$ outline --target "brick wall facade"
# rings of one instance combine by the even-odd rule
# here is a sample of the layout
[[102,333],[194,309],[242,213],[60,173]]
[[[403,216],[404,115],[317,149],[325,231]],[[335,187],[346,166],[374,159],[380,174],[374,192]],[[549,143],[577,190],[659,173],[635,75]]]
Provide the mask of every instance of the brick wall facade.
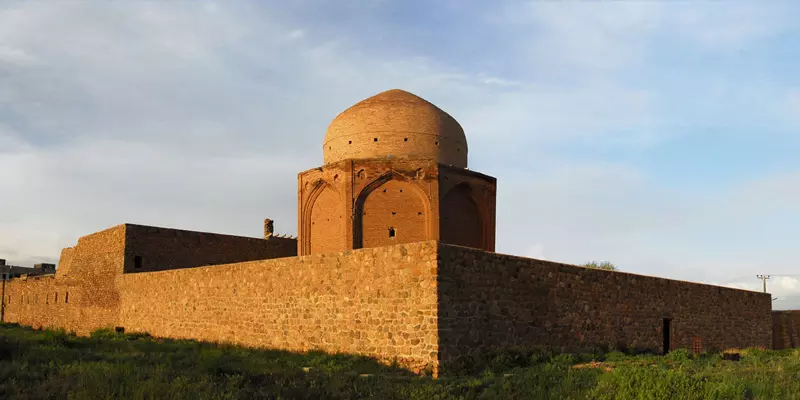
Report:
[[[272,236],[265,238],[254,238],[138,225],[126,224],[125,261],[124,272],[139,272],[186,268],[209,265],[214,265],[295,256],[297,255],[297,239]],[[140,266],[137,268],[137,256]]]
[[800,347],[800,310],[795,310],[791,311],[772,311],[773,331],[773,348],[777,350],[783,349]]
[[771,343],[771,297],[767,294],[617,272],[585,268],[440,244],[438,285],[440,366],[445,372],[449,364],[468,354],[511,345],[542,346],[561,351],[582,351],[597,346],[632,347],[659,352],[663,351],[665,318],[670,319],[670,348],[691,348],[695,339],[699,338],[704,349],[761,346],[769,347]]
[[[348,160],[330,164],[300,173],[298,177],[298,218],[300,242],[299,254],[303,255],[384,246],[430,240],[435,240],[493,251],[495,247],[495,215],[496,179],[473,171],[441,165],[432,160]],[[447,202],[447,208],[440,207],[443,201]]]

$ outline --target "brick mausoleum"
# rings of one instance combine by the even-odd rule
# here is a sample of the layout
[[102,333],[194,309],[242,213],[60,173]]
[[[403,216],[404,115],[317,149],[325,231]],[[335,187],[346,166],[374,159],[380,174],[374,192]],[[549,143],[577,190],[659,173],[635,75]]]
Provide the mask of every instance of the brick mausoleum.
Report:
[[796,345],[800,318],[792,313],[772,313],[769,294],[582,267],[495,253],[496,178],[467,169],[468,145],[462,128],[454,118],[425,100],[402,90],[389,90],[358,103],[334,118],[323,142],[324,165],[298,174],[298,239],[272,234],[272,221],[266,220],[263,239],[126,224],[79,238],[76,246],[64,249],[54,274],[15,278],[3,284],[2,320],[37,327],[61,327],[84,335],[98,328],[115,328],[163,337],[188,338],[299,351],[315,349],[372,356],[386,362],[396,361],[413,370],[446,373],[462,356],[508,346],[537,346],[572,352],[603,346],[640,348],[660,353],[675,348],[720,348]]

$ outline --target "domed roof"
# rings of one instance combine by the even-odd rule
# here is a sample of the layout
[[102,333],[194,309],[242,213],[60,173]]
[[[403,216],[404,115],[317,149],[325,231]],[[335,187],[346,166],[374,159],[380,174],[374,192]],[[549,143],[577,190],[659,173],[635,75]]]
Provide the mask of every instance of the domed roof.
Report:
[[323,146],[325,164],[347,159],[433,159],[442,164],[467,168],[467,142],[462,128],[454,118],[431,103],[411,93],[397,89],[383,92],[359,102],[338,115],[329,125]]

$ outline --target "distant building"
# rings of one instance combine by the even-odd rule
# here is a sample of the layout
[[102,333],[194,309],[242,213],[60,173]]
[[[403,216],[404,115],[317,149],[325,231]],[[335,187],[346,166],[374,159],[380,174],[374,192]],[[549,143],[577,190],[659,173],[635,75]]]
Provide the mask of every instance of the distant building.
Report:
[[55,264],[44,263],[36,264],[32,267],[27,267],[8,265],[5,259],[0,259],[0,280],[9,280],[13,278],[18,278],[26,276],[35,276],[55,274]]

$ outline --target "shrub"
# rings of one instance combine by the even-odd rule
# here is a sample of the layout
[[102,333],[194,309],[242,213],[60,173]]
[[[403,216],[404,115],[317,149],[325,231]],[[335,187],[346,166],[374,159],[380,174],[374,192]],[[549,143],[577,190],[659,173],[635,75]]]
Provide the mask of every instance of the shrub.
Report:
[[615,265],[607,261],[598,262],[596,261],[592,261],[581,265],[582,267],[600,269],[606,270],[617,271],[618,269]]
[[694,358],[693,354],[689,350],[681,348],[682,349],[671,350],[665,357],[666,359],[677,362],[682,362],[690,360]]

